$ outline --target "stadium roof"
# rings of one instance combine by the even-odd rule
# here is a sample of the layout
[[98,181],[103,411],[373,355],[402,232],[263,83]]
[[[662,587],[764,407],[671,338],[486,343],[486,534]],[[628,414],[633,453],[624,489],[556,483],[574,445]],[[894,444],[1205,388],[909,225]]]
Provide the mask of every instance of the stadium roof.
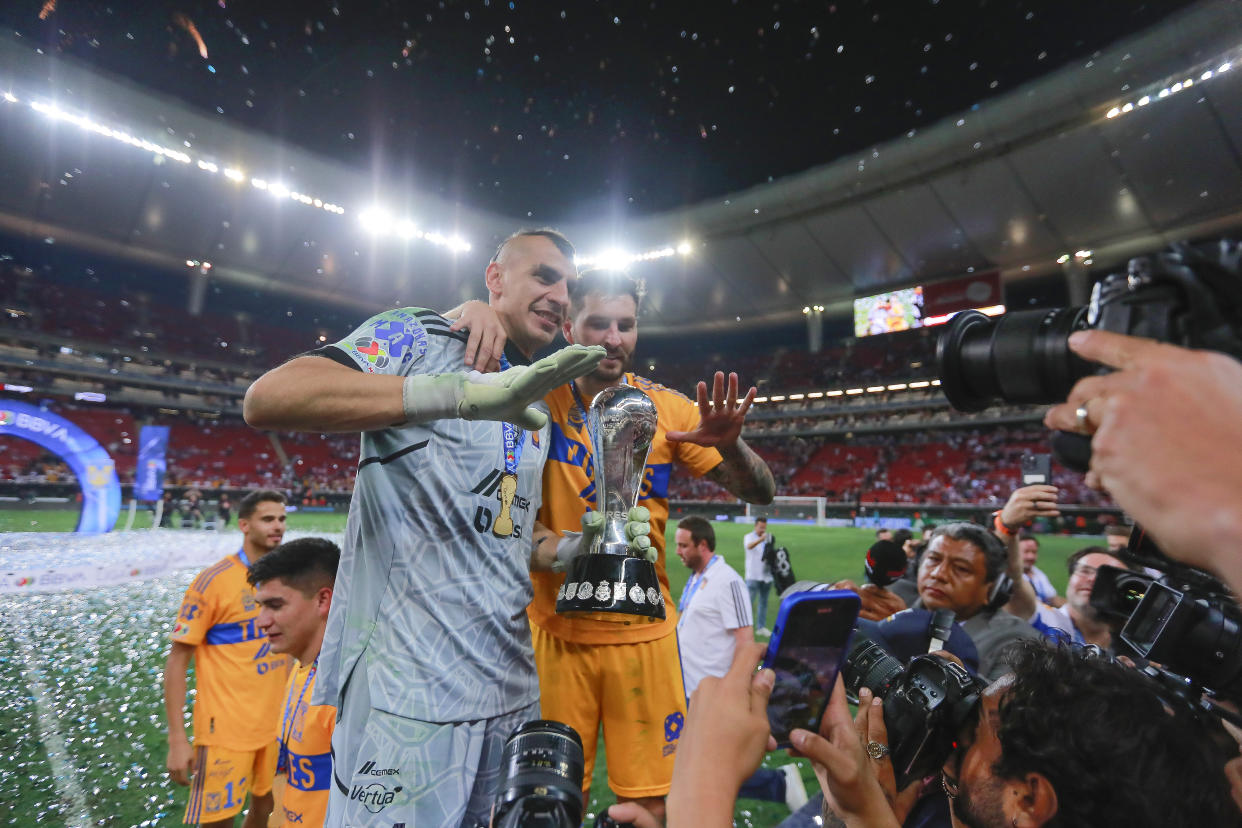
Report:
[[[706,196],[689,207],[648,185],[641,201],[661,211],[583,209],[561,223],[585,255],[617,248],[656,256],[632,267],[648,283],[648,332],[794,320],[805,306],[837,307],[856,295],[997,267],[1009,278],[1056,271],[1058,257],[1088,248],[1102,265],[1170,238],[1234,227],[1242,216],[1242,73],[1229,71],[1241,42],[1242,14],[1234,3],[1213,1],[1174,14],[1148,30],[1087,54],[1091,38],[1072,35],[1073,47],[1045,51],[1070,62],[1061,68],[971,106],[986,91],[936,78],[922,93],[956,109],[924,109],[901,134],[853,132],[838,144],[820,124],[820,110],[803,112],[809,130],[795,130],[776,110],[756,114],[754,91],[727,114],[733,149],[718,157],[710,140],[693,146],[657,141],[642,144],[661,161],[650,166],[677,192]],[[142,87],[73,58],[33,49],[29,37],[0,40],[0,230],[196,272],[208,260],[215,276],[369,308],[407,302],[444,308],[481,291],[481,271],[494,243],[514,227],[547,218],[544,211],[515,212],[512,206],[542,192],[537,181],[513,185],[519,195],[480,195],[467,186],[422,189],[411,167],[345,151],[330,161],[315,136],[322,125],[285,102],[283,140],[160,92],[178,83],[148,76]],[[597,195],[605,163],[599,156],[582,189],[547,187],[551,204]],[[934,16],[916,15],[903,36],[923,38],[938,30]],[[759,159],[780,176],[769,182],[729,165]],[[1010,38],[1023,35],[986,5],[976,13]],[[597,38],[578,48],[609,61],[618,43]],[[693,187],[676,180],[676,169],[718,167],[721,178],[696,173]],[[834,108],[854,90],[826,82],[824,109]],[[806,132],[813,132],[825,163],[807,170]],[[358,38],[326,65],[343,70],[363,44]],[[518,182],[528,172],[525,155],[501,153]],[[1122,22],[1153,22],[1165,8],[1148,4]],[[815,48],[795,65],[828,73]],[[483,99],[505,70],[488,64]],[[756,46],[748,72],[776,53]],[[907,93],[885,85],[879,108]],[[687,64],[707,78],[711,62],[690,57]],[[1040,44],[1024,37],[1008,46],[1019,52]],[[942,36],[928,51],[939,55],[953,39]],[[875,121],[891,131],[899,116]],[[430,50],[431,33],[414,38]],[[982,27],[970,34],[982,50]],[[462,185],[474,172],[452,173]]]

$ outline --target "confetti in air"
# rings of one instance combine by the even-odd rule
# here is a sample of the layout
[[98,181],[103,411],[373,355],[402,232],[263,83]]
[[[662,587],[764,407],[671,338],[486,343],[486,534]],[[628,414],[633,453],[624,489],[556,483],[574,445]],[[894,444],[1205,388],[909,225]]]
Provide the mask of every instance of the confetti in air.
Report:
[[56,9],[56,0],[47,0],[44,3],[38,16],[39,20],[46,20]]
[[204,59],[208,59],[208,51],[205,43],[195,24],[185,15],[181,13],[176,13],[173,17],[173,21],[187,32],[195,41],[199,49],[200,56]]

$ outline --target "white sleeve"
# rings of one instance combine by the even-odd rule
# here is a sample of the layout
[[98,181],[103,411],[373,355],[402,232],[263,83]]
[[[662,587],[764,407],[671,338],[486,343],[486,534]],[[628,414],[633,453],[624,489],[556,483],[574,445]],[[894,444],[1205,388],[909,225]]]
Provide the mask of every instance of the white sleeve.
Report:
[[729,579],[725,587],[717,593],[716,603],[725,629],[732,630],[753,625],[748,589],[740,578]]

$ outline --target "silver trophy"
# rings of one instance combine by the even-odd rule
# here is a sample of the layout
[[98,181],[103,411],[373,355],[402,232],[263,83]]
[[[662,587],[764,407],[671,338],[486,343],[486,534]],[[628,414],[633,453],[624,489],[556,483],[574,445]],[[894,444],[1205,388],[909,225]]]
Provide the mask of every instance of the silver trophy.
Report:
[[637,504],[643,484],[647,457],[657,429],[657,411],[651,399],[638,388],[629,385],[606,388],[593,399],[587,418],[587,426],[592,445],[597,509],[605,515],[604,529],[593,541],[588,552],[573,560],[557,595],[557,613],[570,615],[601,612],[623,613],[651,621],[665,619],[664,599],[654,564],[630,551],[625,531],[629,510]]

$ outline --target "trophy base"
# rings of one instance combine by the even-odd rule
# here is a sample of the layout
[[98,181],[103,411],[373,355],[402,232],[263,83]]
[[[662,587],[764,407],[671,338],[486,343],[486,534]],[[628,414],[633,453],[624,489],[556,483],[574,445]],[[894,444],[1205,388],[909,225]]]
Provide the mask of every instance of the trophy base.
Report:
[[617,613],[635,616],[650,621],[664,620],[666,616],[664,599],[653,563],[641,558],[603,554],[584,554],[573,561],[557,594],[556,613],[571,616],[590,613]]

